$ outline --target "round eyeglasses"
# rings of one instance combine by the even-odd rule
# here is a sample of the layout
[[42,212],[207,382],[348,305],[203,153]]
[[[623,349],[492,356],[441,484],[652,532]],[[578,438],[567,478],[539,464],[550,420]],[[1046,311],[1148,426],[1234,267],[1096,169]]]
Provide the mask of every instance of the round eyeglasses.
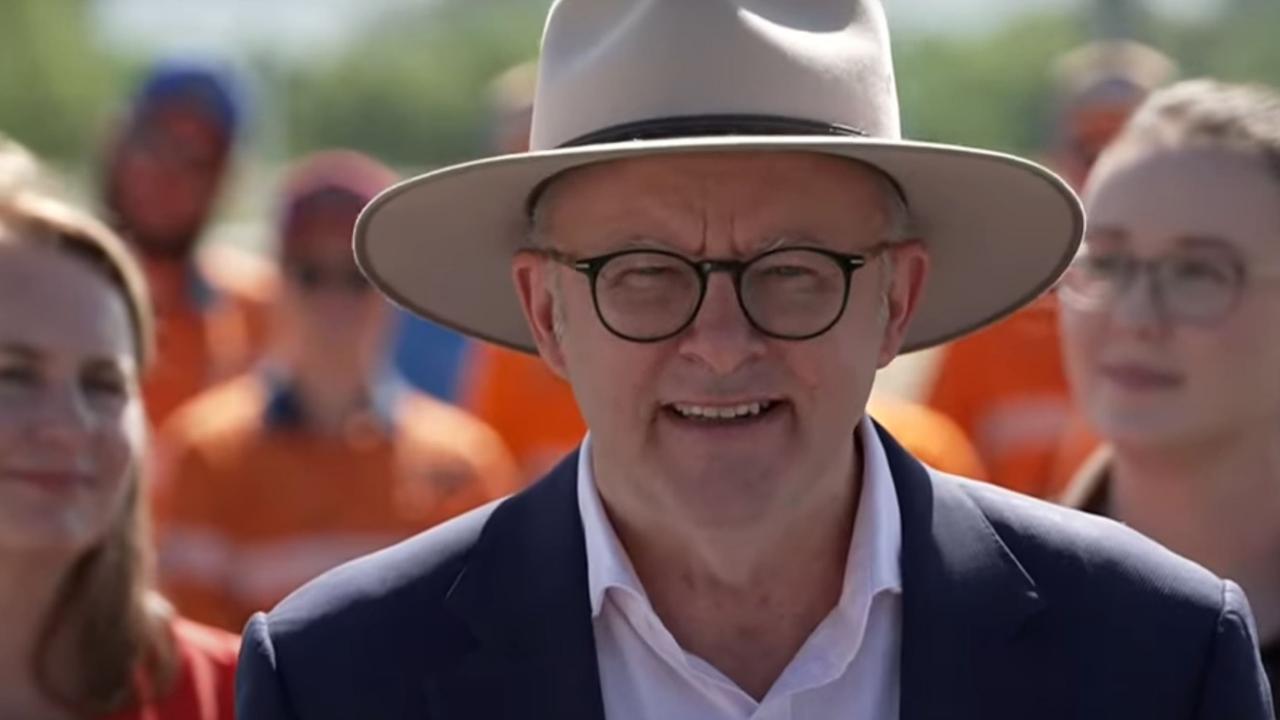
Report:
[[1248,276],[1264,276],[1268,273],[1247,271],[1245,263],[1233,253],[1181,251],[1153,259],[1140,259],[1128,251],[1090,250],[1081,253],[1063,276],[1058,289],[1062,301],[1080,311],[1106,311],[1142,277],[1147,278],[1152,301],[1171,322],[1205,325],[1219,322],[1233,310],[1239,301]]
[[860,254],[844,254],[817,247],[787,247],[770,250],[745,261],[708,259],[692,260],[672,252],[648,249],[631,249],[588,258],[576,258],[556,250],[540,248],[529,250],[585,274],[588,278],[597,315],[604,326],[617,337],[634,342],[655,342],[671,338],[686,329],[694,320],[704,300],[711,272],[730,273],[740,307],[752,327],[768,337],[787,340],[806,340],[826,333],[841,319],[847,304],[852,274],[882,252],[888,245],[880,245]]

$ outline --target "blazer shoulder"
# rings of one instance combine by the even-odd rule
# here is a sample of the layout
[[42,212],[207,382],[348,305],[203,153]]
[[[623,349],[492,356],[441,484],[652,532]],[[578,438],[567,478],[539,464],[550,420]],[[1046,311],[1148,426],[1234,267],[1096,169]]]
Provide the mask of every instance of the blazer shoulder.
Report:
[[935,482],[955,485],[978,506],[998,536],[1037,584],[1051,589],[1056,597],[1113,602],[1127,598],[1145,606],[1217,615],[1224,610],[1224,582],[1205,568],[1176,554],[1130,528],[1111,519],[1060,506],[983,482],[935,473]]
[[[409,539],[326,572],[289,595],[267,615],[272,641],[278,652],[287,653],[294,647],[360,648],[371,642],[394,642],[400,639],[421,643],[426,635],[435,635],[445,613],[443,602],[464,568],[471,548],[475,545],[492,513],[505,500],[497,500],[443,523]],[[394,653],[392,648],[381,648],[379,654]],[[422,653],[422,644],[414,652]]]

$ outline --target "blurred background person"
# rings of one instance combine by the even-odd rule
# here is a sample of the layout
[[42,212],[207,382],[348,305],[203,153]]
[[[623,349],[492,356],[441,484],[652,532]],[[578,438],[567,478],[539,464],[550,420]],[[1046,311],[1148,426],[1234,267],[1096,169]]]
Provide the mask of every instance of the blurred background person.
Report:
[[31,190],[14,174],[13,148],[0,141],[0,272],[0,589],[0,718],[103,718],[149,720],[232,720],[233,679],[238,637],[179,618],[154,590],[143,458],[147,443],[146,422],[139,389],[140,377],[150,358],[152,321],[142,273],[121,240],[104,226],[62,202]]
[[[946,346],[940,352],[936,374],[925,403],[955,420],[975,445],[993,483],[1038,496],[1049,497],[1062,488],[1053,471],[1056,462],[1072,463],[1093,447],[1086,433],[1064,450],[1061,437],[1072,422],[1072,405],[1062,364],[1057,325],[1057,300],[1049,293],[998,324]],[[1107,41],[1081,47],[1060,58],[1053,73],[1055,92],[1055,138],[1049,164],[1075,185],[1083,181],[1101,150],[1121,128],[1125,120],[1150,92],[1173,78],[1176,66],[1159,52],[1133,42]],[[1059,460],[1061,452],[1071,456]]]
[[1078,189],[1083,187],[1090,171],[1102,152],[1121,130],[1132,113],[1151,93],[1174,80],[1178,71],[1175,63],[1161,52],[1137,42],[1125,40],[1106,40],[1085,45],[1063,55],[1054,65],[1051,74],[1054,90],[1051,135],[1048,161],[1060,175]]
[[[586,430],[569,385],[549,369],[540,358],[479,341],[469,341],[459,395],[460,404],[493,427],[503,438],[516,460],[525,482],[540,477],[582,440]],[[528,150],[537,72],[536,62],[527,62],[504,71],[489,86],[493,146],[500,154],[519,153]],[[527,412],[528,408],[538,408],[536,415]]]
[[1100,161],[1084,193],[1091,225],[1084,248],[1060,286],[1066,367],[1081,408],[1107,443],[1079,474],[1065,496],[1069,504],[1117,519],[1243,586],[1254,612],[1273,691],[1280,689],[1280,93],[1268,88],[1201,80],[1182,83],[1154,94]]
[[[400,312],[394,353],[396,365],[402,376],[418,388],[441,399],[459,403],[489,423],[503,436],[526,477],[533,479],[576,445],[586,431],[566,384],[536,362],[520,354],[474,342],[459,333],[420,318],[408,312]],[[487,151],[493,154],[523,153],[528,148],[537,71],[536,63],[531,61],[508,68],[491,81],[487,89]],[[515,411],[521,401],[533,399],[547,406],[548,414],[541,427],[530,427]]]
[[236,138],[244,123],[243,91],[227,73],[211,67],[168,60],[154,66],[143,81],[120,127],[107,144],[103,177],[103,203],[114,225],[141,257],[157,310],[157,362],[144,382],[144,392],[151,421],[159,425],[174,408],[214,382],[244,369],[261,347],[274,280],[270,266],[224,244],[198,253],[198,244],[212,216],[219,193],[229,173]]
[[352,257],[351,238],[356,216],[368,201],[396,179],[389,169],[353,151],[327,151],[302,159],[287,173],[279,217],[282,281],[270,358],[251,372],[207,391],[179,410],[162,430],[160,479],[156,496],[163,580],[179,610],[213,624],[239,630],[253,610],[268,608],[305,581],[339,563],[393,543],[515,489],[515,468],[502,442],[490,428],[463,411],[411,389],[389,370],[390,307],[365,281]]

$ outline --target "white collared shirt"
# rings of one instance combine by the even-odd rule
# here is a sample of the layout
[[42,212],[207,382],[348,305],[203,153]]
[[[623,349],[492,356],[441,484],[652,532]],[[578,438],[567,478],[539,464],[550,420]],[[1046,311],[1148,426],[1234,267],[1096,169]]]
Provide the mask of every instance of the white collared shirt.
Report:
[[839,602],[810,636],[760,703],[706,661],[683,650],[656,614],[603,508],[592,471],[590,436],[584,439],[578,465],[578,501],[584,528],[593,626],[606,717],[610,720],[649,718],[664,720],[895,720],[899,715],[901,624],[901,516],[884,449],[871,423],[864,419],[858,427],[863,451],[863,483]]

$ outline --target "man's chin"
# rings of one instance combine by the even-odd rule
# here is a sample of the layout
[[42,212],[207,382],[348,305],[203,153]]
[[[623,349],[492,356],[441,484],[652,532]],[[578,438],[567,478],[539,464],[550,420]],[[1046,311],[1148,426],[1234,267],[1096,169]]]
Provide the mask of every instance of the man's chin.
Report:
[[784,485],[788,483],[786,472],[775,457],[737,455],[723,458],[706,457],[673,459],[661,466],[662,480],[675,505],[702,525],[729,526],[762,521],[777,503]]

